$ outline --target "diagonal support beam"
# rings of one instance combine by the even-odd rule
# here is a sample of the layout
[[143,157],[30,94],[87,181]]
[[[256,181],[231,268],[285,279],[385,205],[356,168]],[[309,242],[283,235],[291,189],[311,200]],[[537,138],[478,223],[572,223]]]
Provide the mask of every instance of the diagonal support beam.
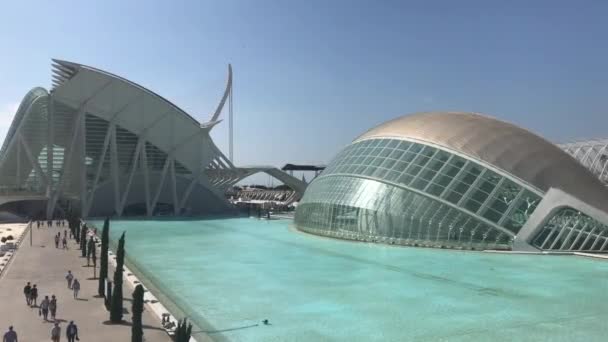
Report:
[[36,173],[40,175],[42,181],[45,188],[48,184],[48,179],[47,181],[46,175],[41,168],[37,160],[35,159],[27,142],[21,134],[22,133],[18,133],[18,137],[20,145],[22,146],[25,152],[27,158],[32,165],[36,171]]
[[91,190],[88,202],[85,210],[84,217],[87,217],[91,207],[97,187],[103,166],[105,161],[105,157],[107,152],[109,148],[110,139],[112,135],[113,129],[112,131],[112,126],[113,125],[109,124],[105,135],[102,149],[102,153],[100,157],[98,166],[96,171],[94,181]]
[[123,209],[124,211],[124,206],[128,197],[135,172],[137,169],[140,153],[145,140],[143,137],[140,137],[136,146],[131,164],[131,169],[129,175],[128,181],[120,203],[118,214],[120,217],[122,214]]
[[71,165],[72,160],[74,152],[76,142],[78,138],[81,126],[81,121],[83,118],[86,111],[86,105],[80,107],[77,114],[75,122],[73,126],[74,127],[70,144],[67,149],[67,153],[62,166],[62,172],[56,188],[52,195],[50,200],[47,205],[47,218],[51,218],[55,208],[56,203],[63,190],[63,186],[65,181],[67,168]]
[[169,166],[170,165],[173,158],[173,154],[169,154],[166,159],[163,168],[161,175],[161,178],[158,184],[158,187],[154,196],[153,200],[151,204],[151,210],[153,211],[156,206],[159,197],[163,187]]

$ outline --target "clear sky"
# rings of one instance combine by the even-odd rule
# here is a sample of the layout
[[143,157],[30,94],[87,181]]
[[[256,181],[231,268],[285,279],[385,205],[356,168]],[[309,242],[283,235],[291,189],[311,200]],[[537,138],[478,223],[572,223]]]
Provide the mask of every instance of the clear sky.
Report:
[[[21,98],[34,86],[50,87],[50,58],[59,58],[89,65],[118,74],[163,95],[201,121],[206,121],[217,105],[225,84],[228,62],[234,67],[235,159],[237,164],[325,163],[346,144],[372,126],[401,115],[428,110],[477,111],[521,125],[557,143],[578,138],[606,137],[608,120],[608,1],[544,1],[538,0],[516,1],[405,1],[294,1],[124,1],[54,1],[5,1],[0,4],[0,134],[2,140]],[[212,131],[217,144],[227,155],[227,121]]]

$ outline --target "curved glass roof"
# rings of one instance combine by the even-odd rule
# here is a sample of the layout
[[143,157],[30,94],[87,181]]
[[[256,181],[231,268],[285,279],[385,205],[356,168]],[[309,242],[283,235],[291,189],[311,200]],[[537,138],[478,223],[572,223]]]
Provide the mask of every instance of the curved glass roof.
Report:
[[516,181],[493,171],[473,161],[429,145],[398,139],[368,139],[353,143],[337,155],[320,177],[326,177],[337,174],[367,178],[413,190],[447,204],[464,210],[490,224],[515,234],[521,228],[540,200],[540,196]]

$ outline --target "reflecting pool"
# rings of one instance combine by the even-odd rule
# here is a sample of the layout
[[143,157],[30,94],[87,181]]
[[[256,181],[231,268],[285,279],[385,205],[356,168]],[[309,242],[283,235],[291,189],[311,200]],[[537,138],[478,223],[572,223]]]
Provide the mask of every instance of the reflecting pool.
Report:
[[[110,238],[114,241],[126,230],[126,249],[129,260],[148,279],[203,330],[215,339],[239,341],[409,341],[603,341],[608,334],[608,262],[565,256],[507,255],[446,250],[398,247],[334,240],[294,231],[289,220],[263,220],[240,218],[234,219],[135,221],[112,221]],[[93,222],[100,229],[102,223]],[[269,319],[269,326],[261,323]]]

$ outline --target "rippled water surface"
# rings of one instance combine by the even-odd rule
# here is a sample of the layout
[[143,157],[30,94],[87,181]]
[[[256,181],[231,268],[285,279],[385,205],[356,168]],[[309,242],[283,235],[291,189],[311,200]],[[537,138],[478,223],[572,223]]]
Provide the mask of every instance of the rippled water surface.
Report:
[[[234,219],[135,221],[112,221],[111,237],[114,241],[125,230],[127,254],[136,267],[204,330],[216,338],[238,341],[493,341],[605,341],[608,331],[608,262],[565,256],[504,255],[431,249],[396,247],[332,240],[294,231],[289,220],[267,221],[239,217]],[[267,318],[270,325],[261,324]]]

